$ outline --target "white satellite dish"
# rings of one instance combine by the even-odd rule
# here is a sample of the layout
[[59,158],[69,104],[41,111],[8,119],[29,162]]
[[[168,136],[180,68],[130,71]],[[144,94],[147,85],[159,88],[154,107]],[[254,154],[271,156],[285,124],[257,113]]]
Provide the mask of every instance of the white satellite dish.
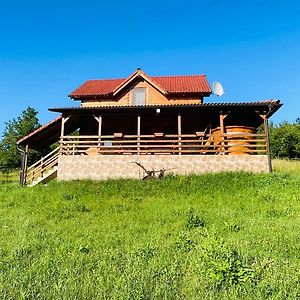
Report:
[[216,81],[215,82],[214,81],[212,85],[213,87],[213,93],[218,96],[222,96],[225,92],[224,93],[224,89],[221,83]]

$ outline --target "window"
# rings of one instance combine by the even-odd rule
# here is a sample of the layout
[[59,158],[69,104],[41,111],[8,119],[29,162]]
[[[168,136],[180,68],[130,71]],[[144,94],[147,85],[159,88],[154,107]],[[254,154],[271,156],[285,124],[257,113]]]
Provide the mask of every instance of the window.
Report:
[[145,105],[146,103],[146,88],[134,88],[133,91],[133,99],[132,104],[135,105]]

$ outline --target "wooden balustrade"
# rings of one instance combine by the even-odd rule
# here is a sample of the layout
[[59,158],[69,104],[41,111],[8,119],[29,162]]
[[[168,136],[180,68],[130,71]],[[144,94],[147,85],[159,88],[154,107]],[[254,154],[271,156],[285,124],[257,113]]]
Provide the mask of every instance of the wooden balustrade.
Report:
[[145,154],[174,154],[178,155],[185,154],[229,154],[236,153],[238,148],[241,154],[267,154],[267,142],[265,134],[258,134],[240,133],[236,134],[230,133],[216,136],[209,134],[202,136],[196,133],[194,134],[173,134],[160,136],[154,135],[124,135],[120,138],[115,135],[89,136],[64,136],[61,140],[61,155],[98,155]]
[[58,161],[59,151],[60,153],[60,147],[58,147],[52,151],[48,154],[32,165],[27,169],[25,180],[25,184],[29,184],[39,177],[43,177],[44,173],[46,172],[52,168],[57,165]]

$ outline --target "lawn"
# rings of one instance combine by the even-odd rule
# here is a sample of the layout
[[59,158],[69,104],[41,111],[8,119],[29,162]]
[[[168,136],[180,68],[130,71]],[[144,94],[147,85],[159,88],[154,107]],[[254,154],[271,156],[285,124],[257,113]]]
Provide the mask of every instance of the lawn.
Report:
[[300,162],[273,161],[275,172],[271,174],[232,173],[210,174],[199,176],[170,176],[161,180],[144,181],[130,180],[52,182],[48,185],[31,188],[19,187],[16,181],[16,173],[0,178],[0,299],[295,299],[300,298],[300,191]]

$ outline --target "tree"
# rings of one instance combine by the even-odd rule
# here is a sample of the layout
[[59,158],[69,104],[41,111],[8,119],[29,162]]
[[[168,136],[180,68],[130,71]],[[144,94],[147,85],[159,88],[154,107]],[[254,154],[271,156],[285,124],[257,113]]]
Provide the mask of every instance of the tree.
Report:
[[[16,168],[20,166],[21,158],[20,153],[17,148],[16,143],[19,139],[40,127],[41,125],[37,116],[38,112],[32,107],[27,107],[21,114],[17,119],[13,119],[5,123],[6,126],[0,144],[0,166],[7,168]],[[39,153],[33,150],[31,156],[31,161],[36,159]]]
[[300,123],[298,118],[295,123],[284,122],[276,126],[273,123],[270,127],[270,141],[271,153],[273,157],[297,158],[300,158]]

